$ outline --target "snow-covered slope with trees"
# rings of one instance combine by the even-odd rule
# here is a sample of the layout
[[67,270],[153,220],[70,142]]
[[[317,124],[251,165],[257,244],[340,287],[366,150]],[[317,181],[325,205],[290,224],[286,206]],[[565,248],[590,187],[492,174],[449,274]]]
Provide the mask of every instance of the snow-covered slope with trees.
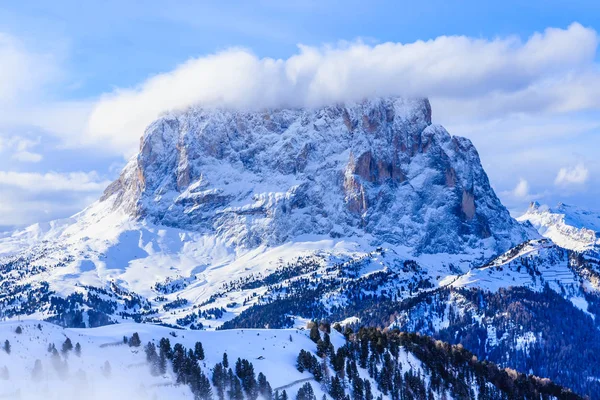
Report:
[[91,329],[67,329],[37,321],[0,323],[0,397],[29,400],[48,399],[74,400],[79,399],[210,399],[215,398],[276,400],[285,399],[313,400],[319,398],[341,400],[347,395],[362,399],[387,398],[460,399],[472,396],[479,399],[499,399],[507,396],[578,400],[578,396],[544,379],[528,376],[481,363],[460,346],[452,346],[420,336],[364,330],[356,333],[346,331],[344,336],[326,326],[303,330],[176,331],[152,325],[124,324]]

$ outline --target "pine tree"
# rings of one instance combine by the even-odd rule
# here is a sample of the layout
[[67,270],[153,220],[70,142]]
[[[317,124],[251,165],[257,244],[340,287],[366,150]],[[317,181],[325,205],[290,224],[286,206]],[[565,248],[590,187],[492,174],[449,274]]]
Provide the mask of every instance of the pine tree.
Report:
[[331,380],[330,390],[330,394],[334,400],[341,400],[344,398],[345,392],[340,380],[338,376],[336,374]]
[[17,334],[22,334],[22,327],[20,326],[18,326],[15,331]]
[[371,384],[369,380],[365,378],[364,383],[365,400],[373,400],[373,398],[374,398],[372,393]]
[[79,342],[77,342],[75,346],[75,353],[79,358],[81,355],[81,346]]
[[271,400],[273,396],[272,389],[264,374],[262,372],[258,374],[257,382],[258,380],[258,391],[259,395],[261,395],[263,399],[270,400]]
[[146,358],[147,363],[150,365],[151,374],[154,376],[160,375],[159,357],[156,351],[156,346],[152,342],[148,342],[144,349],[145,350]]
[[243,400],[244,398],[241,384],[238,378],[235,378],[231,386],[231,390],[229,392],[229,398],[232,400]]
[[306,382],[298,391],[296,398],[296,400],[316,400],[316,397],[313,390],[312,385],[308,382]]
[[281,395],[280,400],[288,400],[288,396],[286,390],[283,390]]
[[328,346],[325,341],[324,341],[320,339],[317,342],[317,356],[324,358],[326,355],[328,350]]
[[220,400],[224,399],[225,381],[226,377],[226,373],[223,367],[222,363],[217,363],[213,369],[212,382],[216,389],[218,397]]
[[359,379],[354,379],[352,383],[353,383],[352,387],[353,395],[353,399],[356,400],[364,400],[364,383],[362,379],[358,378]]
[[299,354],[297,358],[296,365],[297,370],[302,373],[305,369],[305,361],[304,363],[305,357],[305,351],[302,349]]
[[310,331],[310,335],[309,336],[312,341],[316,343],[320,340],[320,335],[318,327],[316,324],[313,324]]
[[225,369],[229,368],[229,365],[227,353],[225,353],[223,354],[223,358],[222,362],[223,366]]
[[208,400],[212,399],[212,389],[209,381],[207,377],[201,372],[198,367],[196,374],[196,392],[198,398],[204,400]]
[[196,342],[195,344],[195,348],[194,353],[196,358],[201,361],[205,359],[205,355],[203,347],[201,342]]
[[10,340],[5,340],[4,344],[3,349],[7,354],[10,354],[11,352],[11,345],[9,341]]
[[66,338],[66,339],[62,346],[62,353],[65,354],[66,354],[73,349],[73,346],[71,341],[70,338]]
[[141,341],[138,333],[136,331],[132,336],[129,341],[129,346],[132,347],[138,347],[141,345]]

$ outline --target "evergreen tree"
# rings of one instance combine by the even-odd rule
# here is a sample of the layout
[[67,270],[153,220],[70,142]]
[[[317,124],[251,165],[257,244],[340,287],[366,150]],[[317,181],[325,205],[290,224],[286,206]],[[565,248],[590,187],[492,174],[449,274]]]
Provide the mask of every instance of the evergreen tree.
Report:
[[205,359],[205,355],[203,347],[201,342],[196,342],[195,344],[195,348],[194,353],[196,358],[201,361]]
[[81,355],[81,346],[79,342],[77,342],[75,346],[75,353],[79,358]]
[[65,354],[66,354],[73,349],[73,346],[71,341],[70,338],[66,338],[66,339],[62,346],[62,353]]
[[306,382],[298,391],[298,392],[296,396],[296,400],[316,400],[316,397],[313,390],[312,385],[308,382]]
[[353,380],[352,385],[353,383],[352,388],[353,399],[356,400],[364,400],[365,396],[364,395],[364,383],[362,379],[358,378]]
[[288,400],[288,396],[286,390],[283,390],[281,395],[280,400]]
[[9,341],[10,340],[5,340],[4,344],[3,349],[7,354],[10,354],[11,352],[11,345]]
[[172,352],[170,342],[168,338],[162,338],[159,343],[159,374],[166,374],[167,364],[167,359],[170,359],[172,356]]
[[226,373],[223,367],[222,363],[217,363],[213,369],[212,382],[215,387],[217,391],[217,395],[220,400],[224,399],[225,382],[226,378]]
[[141,341],[138,333],[136,331],[132,336],[129,341],[129,346],[132,347],[138,347],[141,345]]
[[195,386],[195,390],[196,398],[203,400],[208,400],[212,399],[212,389],[209,381],[207,377],[203,374],[199,368],[198,368],[195,374],[195,382],[193,386]]
[[272,389],[264,374],[262,372],[258,374],[257,382],[258,380],[258,394],[264,398],[262,399],[271,400],[273,396]]
[[229,365],[227,353],[225,353],[223,354],[223,358],[222,362],[223,366],[225,369],[229,368]]
[[326,355],[328,350],[328,346],[325,341],[324,341],[320,339],[317,342],[317,356],[324,358]]
[[17,334],[22,334],[22,327],[20,326],[18,326],[15,331]]
[[229,392],[229,396],[230,400],[242,400],[245,398],[244,397],[241,384],[239,379],[235,378],[232,383],[231,388]]
[[373,400],[374,397],[372,393],[372,390],[370,381],[367,379],[365,379],[364,382],[364,389],[365,397],[364,395],[365,400]]
[[146,360],[150,367],[151,373],[154,377],[160,374],[159,357],[156,351],[156,347],[153,342],[148,342],[144,349],[146,356]]
[[331,379],[330,390],[330,394],[334,400],[343,400],[344,396],[345,396],[345,392],[341,382],[338,376],[336,375]]
[[302,373],[305,369],[305,351],[303,350],[301,350],[297,358],[296,365],[297,370]]
[[311,328],[309,337],[310,337],[311,340],[316,343],[320,340],[320,335],[318,327],[316,323],[314,323]]

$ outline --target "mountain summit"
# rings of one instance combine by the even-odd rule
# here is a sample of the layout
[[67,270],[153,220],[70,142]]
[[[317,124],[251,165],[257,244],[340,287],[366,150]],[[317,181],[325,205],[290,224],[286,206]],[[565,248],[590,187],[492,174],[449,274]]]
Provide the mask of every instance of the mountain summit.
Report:
[[379,98],[356,103],[328,106],[315,109],[283,109],[252,112],[194,108],[164,116],[149,126],[142,139],[139,154],[129,162],[119,178],[107,188],[102,198],[133,217],[147,219],[153,223],[218,236],[231,245],[252,248],[263,244],[276,245],[306,234],[333,237],[365,237],[372,244],[388,243],[410,247],[417,253],[459,253],[470,247],[482,247],[502,251],[526,239],[526,233],[512,218],[496,196],[481,165],[477,151],[468,139],[452,136],[441,126],[432,124],[430,102],[425,99]]

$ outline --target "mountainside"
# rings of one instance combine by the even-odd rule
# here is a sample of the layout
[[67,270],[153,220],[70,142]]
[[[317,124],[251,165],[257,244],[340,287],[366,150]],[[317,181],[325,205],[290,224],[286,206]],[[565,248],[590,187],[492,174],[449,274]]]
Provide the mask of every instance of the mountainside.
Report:
[[561,203],[556,207],[552,208],[533,202],[530,206],[526,213],[518,218],[519,221],[529,221],[542,235],[551,239],[557,244],[565,248],[578,251],[591,249],[595,246],[599,244],[600,220],[600,213],[582,209],[572,205]]

